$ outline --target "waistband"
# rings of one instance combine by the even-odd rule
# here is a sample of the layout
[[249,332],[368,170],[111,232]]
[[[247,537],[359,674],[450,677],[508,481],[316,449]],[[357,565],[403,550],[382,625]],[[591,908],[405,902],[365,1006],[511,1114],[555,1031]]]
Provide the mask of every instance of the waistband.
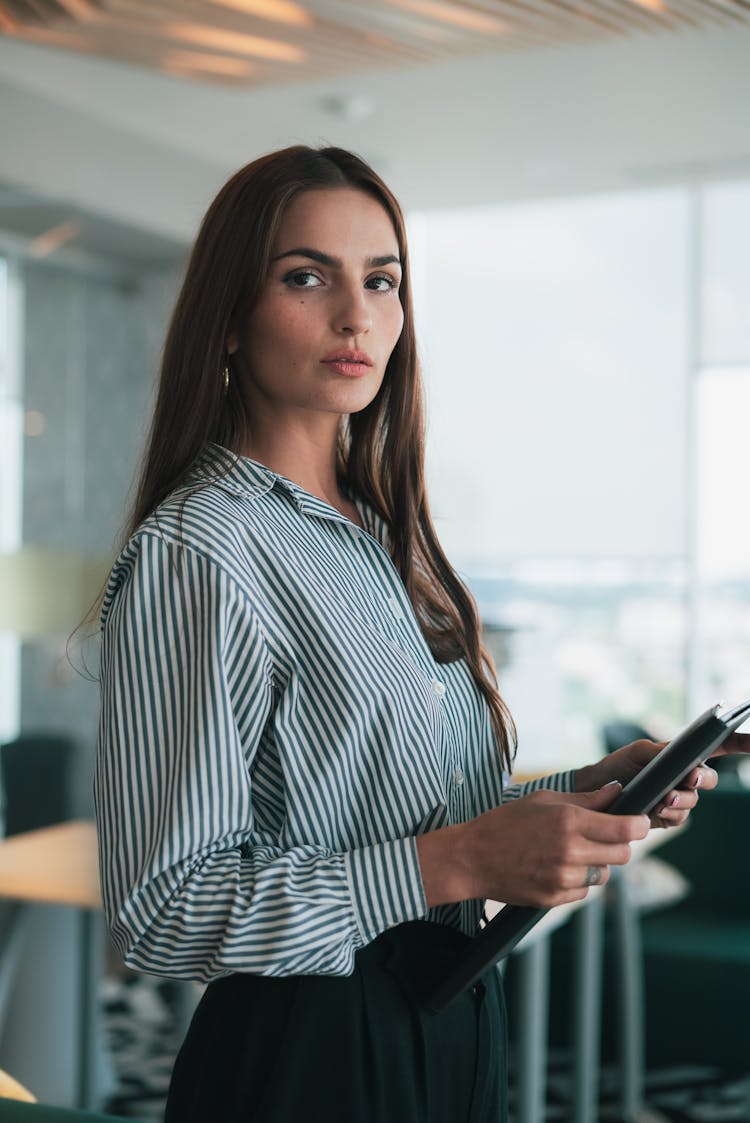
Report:
[[402,924],[387,930],[355,954],[355,970],[365,974],[385,968],[398,977],[420,1005],[452,967],[469,941],[468,937],[457,929],[431,921],[420,920]]

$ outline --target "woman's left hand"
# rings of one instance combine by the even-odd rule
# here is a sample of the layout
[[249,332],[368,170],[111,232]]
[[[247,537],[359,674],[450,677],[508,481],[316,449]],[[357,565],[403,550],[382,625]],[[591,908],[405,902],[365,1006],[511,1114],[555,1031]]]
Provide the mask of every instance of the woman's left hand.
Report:
[[[659,743],[646,740],[639,740],[614,751],[594,765],[580,769],[576,774],[576,791],[594,790],[613,780],[618,780],[624,786],[665,746],[665,742]],[[680,786],[669,792],[650,815],[652,826],[659,827],[677,826],[685,822],[690,812],[697,804],[700,791],[714,789],[718,782],[718,773],[707,763],[692,769]],[[734,733],[711,758],[738,753],[750,754],[750,735]]]

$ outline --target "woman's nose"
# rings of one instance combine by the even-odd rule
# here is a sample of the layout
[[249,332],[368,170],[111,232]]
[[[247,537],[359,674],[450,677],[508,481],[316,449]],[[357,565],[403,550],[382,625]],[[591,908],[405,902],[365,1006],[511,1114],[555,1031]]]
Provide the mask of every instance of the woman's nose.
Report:
[[343,290],[334,314],[334,327],[337,332],[350,335],[357,335],[368,332],[372,324],[372,319],[364,291],[358,286],[356,290],[354,288]]

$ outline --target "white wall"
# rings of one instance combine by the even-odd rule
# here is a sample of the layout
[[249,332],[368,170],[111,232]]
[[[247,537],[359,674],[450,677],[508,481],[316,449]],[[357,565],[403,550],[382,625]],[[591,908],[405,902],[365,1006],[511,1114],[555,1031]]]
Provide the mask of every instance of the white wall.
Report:
[[[238,92],[189,82],[122,65],[0,38],[0,178],[60,197],[100,213],[189,239],[212,194],[230,171],[261,152],[290,143],[335,142],[362,152],[385,174],[409,209],[450,206],[733,175],[750,169],[746,109],[750,102],[750,28],[739,26],[731,31],[656,33],[587,46],[512,53],[373,74],[361,73],[342,80]],[[364,94],[375,99],[375,113],[362,122],[332,117],[322,103],[333,94]]]

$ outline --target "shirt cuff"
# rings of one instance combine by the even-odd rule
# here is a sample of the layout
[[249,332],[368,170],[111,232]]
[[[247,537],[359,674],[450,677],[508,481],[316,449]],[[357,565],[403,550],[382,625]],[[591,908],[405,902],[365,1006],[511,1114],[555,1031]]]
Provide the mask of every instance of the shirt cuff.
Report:
[[564,793],[575,793],[575,770],[568,770],[554,774],[552,778],[555,782],[554,789]]
[[415,838],[407,838],[349,851],[345,856],[345,866],[355,917],[364,944],[369,943],[387,929],[404,922],[424,918],[428,912],[419,864]]
[[525,782],[512,784],[503,790],[503,802],[507,802],[533,793],[542,790],[549,790],[564,793],[575,793],[575,770],[567,770],[562,772],[547,775]]

